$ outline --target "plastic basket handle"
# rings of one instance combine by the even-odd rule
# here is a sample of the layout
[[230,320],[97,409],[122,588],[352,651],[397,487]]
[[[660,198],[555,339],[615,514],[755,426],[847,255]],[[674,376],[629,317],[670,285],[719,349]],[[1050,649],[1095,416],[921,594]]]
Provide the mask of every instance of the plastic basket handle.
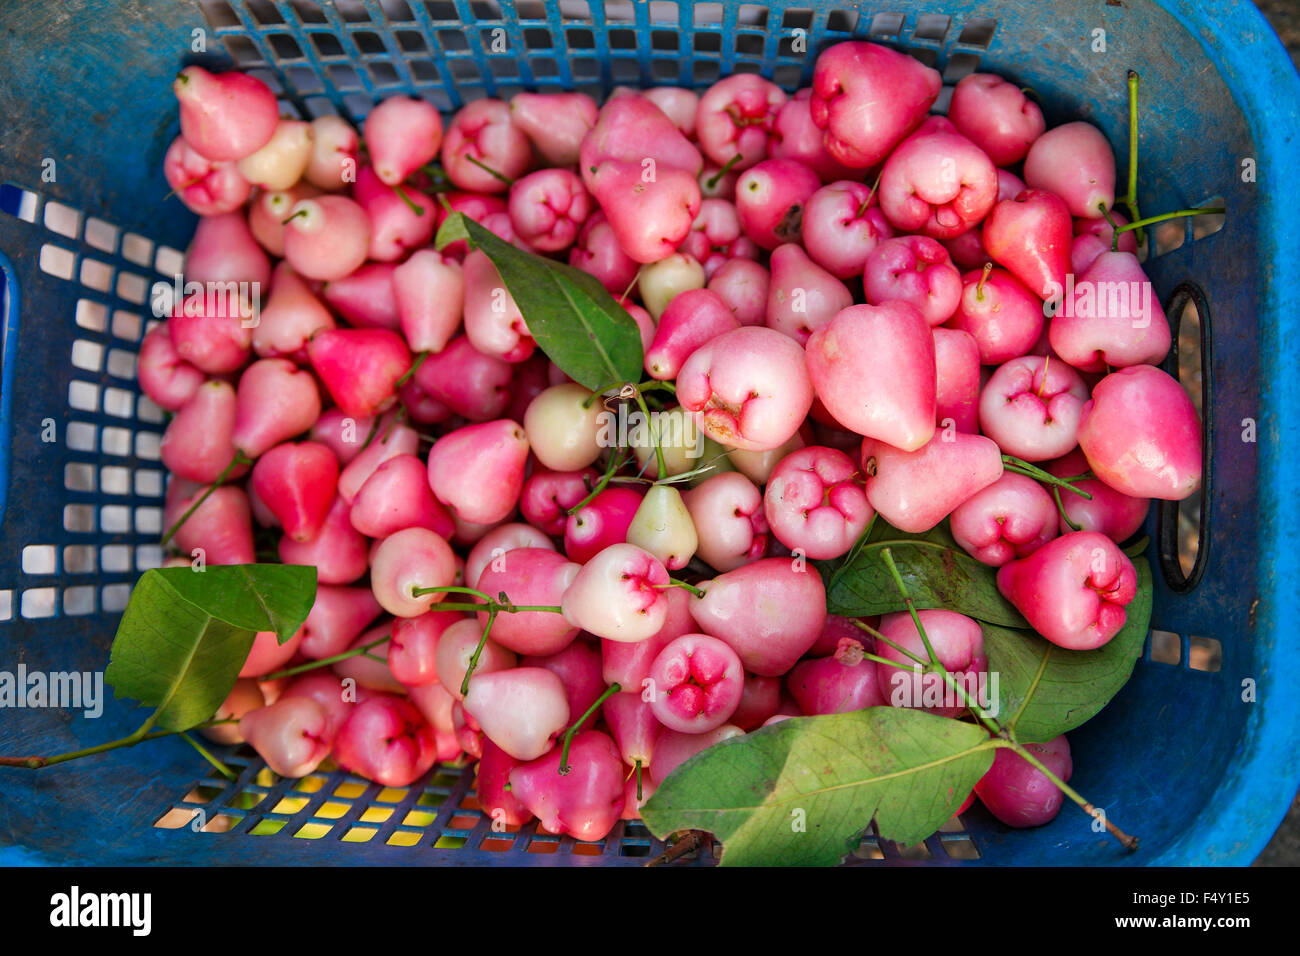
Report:
[[1178,340],[1183,314],[1189,304],[1196,308],[1199,318],[1199,343],[1201,383],[1202,471],[1201,501],[1196,558],[1190,572],[1184,574],[1180,561],[1179,501],[1161,501],[1158,517],[1157,547],[1159,563],[1166,582],[1174,592],[1186,593],[1195,588],[1207,570],[1210,549],[1214,474],[1212,467],[1214,444],[1214,401],[1212,320],[1208,300],[1202,288],[1194,282],[1184,281],[1173,290],[1165,305],[1165,313],[1172,321],[1172,347],[1161,367],[1172,376],[1179,378]]

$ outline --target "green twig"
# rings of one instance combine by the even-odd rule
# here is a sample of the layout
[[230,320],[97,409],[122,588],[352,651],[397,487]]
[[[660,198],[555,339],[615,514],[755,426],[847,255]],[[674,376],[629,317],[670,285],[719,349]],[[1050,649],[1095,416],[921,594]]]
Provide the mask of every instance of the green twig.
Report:
[[569,729],[564,734],[558,771],[559,775],[567,775],[571,769],[568,763],[568,756],[571,743],[574,736],[585,721],[609,698],[622,690],[621,685],[616,682],[611,684]]
[[188,743],[216,769],[229,780],[236,780],[238,775],[189,734],[182,731],[179,736]]
[[237,450],[227,466],[204,492],[171,527],[162,538],[160,542],[164,547],[201,505],[228,479],[230,475],[237,467],[252,464],[252,461]]

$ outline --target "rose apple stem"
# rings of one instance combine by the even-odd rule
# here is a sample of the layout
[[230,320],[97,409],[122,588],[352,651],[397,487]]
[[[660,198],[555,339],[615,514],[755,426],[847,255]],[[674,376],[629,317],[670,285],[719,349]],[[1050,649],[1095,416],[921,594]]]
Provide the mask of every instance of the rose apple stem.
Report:
[[635,763],[634,768],[636,776],[636,795],[638,803],[643,799],[642,788],[642,761],[638,759]]
[[204,179],[204,176],[199,176],[182,183],[178,186],[170,191],[163,197],[163,202],[179,193],[179,192],[196,185]]
[[[139,729],[130,735],[99,745],[50,757],[39,756],[6,757],[0,756],[0,767],[6,766],[34,770],[120,748],[133,746],[141,742],[179,734],[185,731],[173,730],[148,732],[157,718],[156,711]],[[238,723],[238,718],[230,717],[213,719],[196,725],[185,730],[198,730],[225,724]]]
[[515,180],[488,166],[484,163],[469,154],[465,154],[465,159],[484,170],[498,180],[504,183],[508,186],[512,186],[515,182]]
[[616,472],[626,462],[620,451],[611,453],[604,475],[584,498],[572,507],[567,510],[566,514],[572,516],[588,504],[602,491],[606,488]]
[[855,218],[859,218],[864,215],[870,206],[871,202],[877,191],[883,174],[883,165],[881,170],[878,174],[869,192],[867,197],[859,208]]
[[180,733],[180,737],[191,746],[220,773],[228,779],[233,781],[237,779],[237,774],[188,733]]
[[[627,479],[625,480],[643,482],[657,485],[670,485],[685,482],[701,475],[714,471],[717,462],[727,457],[727,452],[713,458],[707,463],[689,471],[651,481],[647,479]],[[625,479],[613,478],[612,481],[621,481]]]
[[374,657],[368,651],[390,640],[390,634],[368,643],[333,656],[313,661],[257,678],[263,681],[275,680],[293,676],[336,663],[349,658],[363,655]]
[[994,267],[993,262],[986,262],[983,267],[981,276],[977,283],[975,291],[976,299],[981,302],[984,301],[983,288]]
[[397,426],[406,420],[407,414],[407,406],[401,405],[394,416],[393,420],[380,438],[380,444],[386,444],[389,438]]
[[739,153],[729,160],[713,175],[705,181],[705,187],[711,190],[716,188],[721,180],[742,158]]
[[593,391],[588,397],[583,400],[582,408],[590,408],[596,399],[602,396],[607,392],[619,389],[621,394],[610,398],[631,398],[633,393],[629,388],[633,390],[638,387],[627,382],[621,381],[616,381],[605,385]]
[[1202,215],[1223,215],[1226,211],[1225,207],[1200,207],[1179,210],[1134,221],[1119,227],[1116,234],[1141,228],[1140,227],[1178,218]]
[[488,617],[478,643],[468,663],[460,690],[462,700],[468,695],[470,678],[477,667],[479,660],[488,638],[498,610],[494,608],[488,612]]
[[287,217],[281,221],[281,225],[286,225],[291,221],[297,217],[307,215],[307,210],[303,209],[292,213]]
[[1060,494],[1060,487],[1053,485],[1051,491],[1059,514],[1066,525],[1076,532],[1082,530],[1081,525],[1077,524],[1069,517],[1064,508]]
[[1026,475],[1044,483],[1066,489],[1088,500],[1092,499],[1091,494],[1075,487],[1067,480],[1056,477],[1024,460],[1011,455],[1003,454],[1002,459],[1006,470]]
[[253,464],[252,460],[243,455],[241,451],[236,451],[230,462],[214,481],[204,492],[169,529],[161,540],[160,545],[165,546],[199,507],[206,501],[209,496],[227,480],[232,472],[239,466]]
[[703,598],[706,592],[682,580],[670,577],[668,584],[658,585],[652,585],[652,587],[659,588],[678,587],[687,591],[697,598]]
[[[894,642],[875,628],[856,618],[848,618],[849,623],[868,633],[875,639],[884,643],[918,663],[923,664],[927,663],[925,659]],[[897,662],[891,661],[880,659],[904,668],[908,666]],[[865,656],[876,658],[869,654]]]
[[1093,818],[1103,820],[1107,831],[1129,850],[1137,850],[1139,842],[1138,838],[1128,834],[1113,823],[1108,817],[1050,770],[1031,752],[1018,742],[1011,740],[998,741],[997,746],[1010,748],[1047,777],[1055,786]]
[[396,382],[395,386],[399,388],[411,379],[431,353],[427,350],[422,352],[416,357],[411,366]]
[[571,769],[568,763],[568,754],[572,740],[584,722],[609,698],[622,690],[621,684],[616,682],[608,686],[605,690],[564,734],[560,762],[558,769],[559,775],[567,775]]
[[[1134,221],[1140,221],[1140,214],[1137,203],[1138,132],[1139,127],[1138,104],[1139,74],[1135,71],[1129,70],[1127,76],[1129,99],[1129,150],[1127,176],[1127,188],[1124,203]],[[1144,232],[1138,226],[1137,241],[1140,247],[1144,240]]]
[[881,556],[891,575],[925,647],[929,659],[925,664],[924,671],[940,674],[946,685],[993,735],[1003,735],[1003,729],[995,719],[986,715],[984,711],[955,680],[935,652],[917,611],[895,562],[890,547],[882,549]]
[[617,301],[621,304],[625,303],[633,288],[635,287],[639,280],[640,274],[639,268]]
[[1103,217],[1112,229],[1111,252],[1116,252],[1118,248],[1118,243],[1119,229],[1113,217],[1111,212],[1104,203],[1099,203],[1098,207]]
[[669,476],[655,421],[651,415],[644,398],[638,389],[635,395],[636,402],[647,423],[651,439],[654,444],[658,473],[657,477],[662,478]]
[[412,211],[418,216],[423,216],[425,213],[425,209],[413,201],[400,184],[391,187],[394,191]]
[[[947,684],[971,711],[998,739],[995,745],[1012,749],[1045,775],[1056,786],[1095,819],[1099,819],[1096,808],[1047,768],[1031,753],[1015,739],[1013,727],[1005,729],[992,717],[987,717],[977,701],[972,701],[965,689],[955,682],[934,651],[930,641],[895,563],[890,548],[886,547],[881,551],[881,558],[887,566],[902,597],[932,662],[926,669],[931,672],[942,674]],[[1126,834],[1105,817],[1106,829],[1129,850],[1137,849],[1138,839]]]

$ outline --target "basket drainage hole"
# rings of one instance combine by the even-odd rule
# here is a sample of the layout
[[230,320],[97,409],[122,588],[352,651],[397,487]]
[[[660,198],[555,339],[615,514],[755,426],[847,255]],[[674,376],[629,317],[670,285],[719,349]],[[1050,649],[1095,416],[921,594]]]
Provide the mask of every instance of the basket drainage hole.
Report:
[[36,220],[38,200],[38,194],[4,182],[0,187],[0,210],[21,220],[33,224]]
[[392,833],[385,842],[392,846],[411,847],[419,844],[422,836],[420,832],[416,831],[397,830]]
[[156,828],[171,829],[179,829],[186,826],[199,815],[200,811],[190,808],[173,808],[165,813],[152,825]]
[[1151,648],[1150,659],[1155,662],[1173,665],[1179,665],[1181,658],[1181,639],[1178,634],[1160,630],[1152,630],[1150,641]]
[[898,858],[906,860],[928,860],[932,858],[932,854],[925,842],[910,846],[901,844],[897,844]]
[[1192,669],[1208,672],[1218,672],[1222,666],[1222,647],[1220,642],[1214,639],[1197,636],[1191,636],[1189,642],[1188,666]]
[[972,839],[968,835],[955,838],[944,838],[942,845],[944,850],[950,859],[957,860],[975,860],[981,857]]

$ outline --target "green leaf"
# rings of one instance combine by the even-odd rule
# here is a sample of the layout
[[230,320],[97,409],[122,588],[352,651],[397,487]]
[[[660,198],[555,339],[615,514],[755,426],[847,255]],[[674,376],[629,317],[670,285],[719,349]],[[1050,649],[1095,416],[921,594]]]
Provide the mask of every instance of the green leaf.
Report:
[[998,722],[1014,731],[1020,741],[1044,742],[1081,725],[1100,711],[1128,681],[1145,641],[1149,629],[1153,594],[1151,569],[1146,559],[1134,560],[1137,577],[1137,594],[1126,610],[1126,624],[1107,644],[1093,651],[1073,651],[1056,646],[1035,633],[983,625],[990,672],[998,674]]
[[616,382],[637,382],[641,378],[644,358],[640,334],[634,320],[593,276],[567,265],[519,250],[461,213],[453,213],[439,228],[435,243],[439,249],[454,241],[464,240],[488,256],[520,310],[537,345],[555,364],[575,381],[594,391]]
[[864,545],[853,558],[831,574],[827,591],[828,612],[839,615],[857,617],[896,612],[907,608],[880,554],[885,548],[889,548],[915,606],[919,609],[943,608],[959,612],[978,620],[1007,627],[1028,627],[1026,620],[996,588],[996,570],[969,556],[951,540],[946,529],[939,528],[927,533],[938,540],[901,536],[896,532]]
[[164,577],[181,599],[203,609],[214,618],[239,627],[256,631],[275,631],[280,645],[288,641],[303,623],[315,600],[316,568],[312,566],[271,564],[207,566],[202,573],[183,567],[146,572]]
[[704,751],[675,769],[642,808],[643,822],[660,839],[677,830],[698,828],[712,833],[725,844],[721,865],[834,865],[850,852],[874,815],[881,837],[907,844],[917,844],[943,826],[991,765],[996,744],[982,727],[913,710],[875,706],[850,713],[788,719],[741,737],[730,738]]
[[1150,537],[1144,534],[1142,537],[1122,549],[1126,556],[1135,559],[1144,554],[1150,542]]
[[112,645],[105,678],[114,688],[116,698],[131,697],[157,709],[155,727],[166,730],[185,730],[210,718],[229,694],[258,631],[275,631],[282,644],[301,626],[315,599],[316,568],[284,565],[241,565],[237,566],[210,566],[200,573],[188,567],[147,570],[134,589]]

